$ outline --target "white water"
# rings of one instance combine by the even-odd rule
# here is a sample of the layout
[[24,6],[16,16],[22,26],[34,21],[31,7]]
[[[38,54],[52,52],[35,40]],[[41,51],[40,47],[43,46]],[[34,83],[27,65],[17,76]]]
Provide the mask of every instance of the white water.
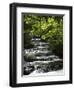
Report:
[[56,75],[54,76],[60,75],[64,75],[64,71],[62,70],[52,71],[45,73],[38,73],[36,70],[34,71],[30,74],[27,76],[46,76],[51,75],[49,76],[54,75],[52,76]]
[[[48,73],[48,69],[47,71],[48,67],[47,69],[48,63],[53,62],[57,61],[55,62],[62,61],[60,58],[52,53],[51,49],[48,50],[49,46],[47,42],[41,41],[41,39],[39,38],[33,38],[32,40],[35,46],[34,48],[26,49],[24,51],[24,56],[27,57],[27,62],[24,61],[24,63],[23,67],[26,67],[25,71],[26,69],[28,73],[28,70],[32,69],[28,67],[30,66],[34,66],[35,70],[29,73],[31,74],[28,75],[32,76],[33,74],[33,76],[46,75],[61,75],[63,72],[63,70],[59,70],[59,67],[57,72],[56,70],[55,72],[55,67],[53,71],[49,71]],[[28,58],[34,61],[31,62],[28,62]],[[46,66],[41,66],[41,65],[45,65]],[[38,68],[39,67],[41,68]]]

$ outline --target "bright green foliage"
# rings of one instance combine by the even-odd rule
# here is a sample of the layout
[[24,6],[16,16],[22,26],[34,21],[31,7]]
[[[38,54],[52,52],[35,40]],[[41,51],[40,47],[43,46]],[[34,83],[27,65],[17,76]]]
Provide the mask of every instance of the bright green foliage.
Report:
[[[24,20],[23,18],[24,22],[24,31],[25,37],[24,37],[26,41],[24,41],[25,44],[23,45],[27,45],[24,47],[34,46],[31,44],[31,38],[35,36],[39,37],[48,42],[49,42],[49,47],[51,47],[52,51],[57,55],[62,58],[63,56],[63,16],[47,16],[35,15],[31,14],[28,14],[24,15]],[[29,43],[29,46],[28,45]]]

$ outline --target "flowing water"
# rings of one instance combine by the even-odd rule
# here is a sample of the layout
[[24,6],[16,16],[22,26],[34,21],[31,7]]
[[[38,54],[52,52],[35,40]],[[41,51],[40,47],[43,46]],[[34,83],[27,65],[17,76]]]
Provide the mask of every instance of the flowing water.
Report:
[[24,75],[28,75],[31,74],[32,76],[32,73],[36,71],[36,73],[47,73],[47,72],[59,70],[63,68],[63,60],[61,59],[57,56],[53,54],[51,48],[50,48],[48,43],[42,40],[40,39],[42,38],[37,38],[39,37],[35,38],[32,38],[32,44],[34,44],[34,47],[29,49],[25,49],[24,52],[24,59],[23,70],[24,68],[23,73]]

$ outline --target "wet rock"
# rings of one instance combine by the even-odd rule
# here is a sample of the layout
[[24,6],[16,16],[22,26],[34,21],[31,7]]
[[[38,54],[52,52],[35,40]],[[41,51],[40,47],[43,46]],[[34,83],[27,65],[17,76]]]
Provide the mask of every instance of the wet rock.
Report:
[[28,75],[34,71],[35,70],[34,66],[26,66],[28,67],[24,67],[24,75]]
[[40,73],[46,73],[46,72],[59,70],[63,68],[63,61],[52,61],[54,62],[44,63],[40,63],[39,67],[38,65],[37,68],[37,72]]

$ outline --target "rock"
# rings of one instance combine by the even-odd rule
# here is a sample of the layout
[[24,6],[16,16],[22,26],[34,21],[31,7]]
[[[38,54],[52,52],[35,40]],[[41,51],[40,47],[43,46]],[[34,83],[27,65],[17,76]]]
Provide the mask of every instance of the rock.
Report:
[[24,75],[28,75],[35,70],[34,66],[26,66],[28,67],[24,67]]

